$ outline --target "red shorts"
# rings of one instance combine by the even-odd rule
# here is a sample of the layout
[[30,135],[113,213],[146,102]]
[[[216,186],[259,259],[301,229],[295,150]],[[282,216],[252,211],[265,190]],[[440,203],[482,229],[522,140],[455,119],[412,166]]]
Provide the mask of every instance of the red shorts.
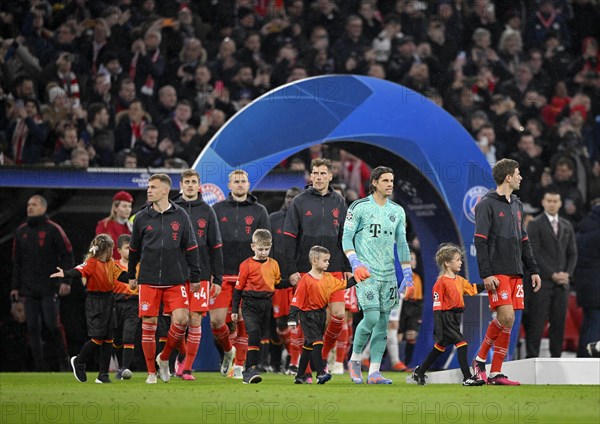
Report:
[[150,317],[158,317],[161,301],[163,305],[163,314],[168,314],[177,309],[188,309],[189,304],[187,292],[185,285],[179,285],[163,287],[144,285],[139,285],[139,306],[138,315],[141,317],[145,316]]
[[272,298],[273,312],[274,318],[278,318],[288,316],[290,307],[293,296],[293,288],[287,288],[285,289],[276,289]]
[[224,275],[223,277],[220,294],[214,299],[210,299],[210,310],[220,309],[227,308],[231,309],[232,299],[233,293],[235,285],[237,281],[237,275]]
[[358,312],[358,303],[356,293],[356,287],[354,286],[350,288],[345,290],[344,303],[345,301],[345,308],[347,311],[355,313]]
[[195,312],[204,313],[209,311],[210,293],[210,281],[201,281],[200,284],[199,290],[195,292],[191,291],[189,282],[186,283],[186,288],[188,292],[189,302],[189,308],[190,312]]
[[524,293],[522,279],[520,276],[514,275],[495,275],[500,283],[495,292],[488,292],[489,303],[492,310],[495,310],[498,306],[507,305],[512,305],[514,310],[520,310],[524,309]]

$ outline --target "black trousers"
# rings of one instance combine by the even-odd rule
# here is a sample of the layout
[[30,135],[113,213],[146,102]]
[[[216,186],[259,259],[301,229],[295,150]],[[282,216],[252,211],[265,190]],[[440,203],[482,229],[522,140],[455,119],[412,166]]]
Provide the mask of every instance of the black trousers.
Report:
[[60,301],[58,295],[50,295],[52,296],[36,297],[28,296],[24,298],[24,302],[27,327],[36,371],[47,371],[47,365],[42,352],[42,320],[52,338],[57,351],[56,353],[59,361],[63,361],[67,358],[66,349],[59,325],[59,321]]
[[526,316],[525,325],[527,358],[538,357],[541,340],[545,326],[547,320],[550,324],[548,337],[550,342],[550,352],[552,357],[560,357],[562,352],[569,292],[569,286],[558,285],[553,282],[543,281],[541,289],[537,293],[533,293],[531,289],[525,293],[528,298],[526,304]]

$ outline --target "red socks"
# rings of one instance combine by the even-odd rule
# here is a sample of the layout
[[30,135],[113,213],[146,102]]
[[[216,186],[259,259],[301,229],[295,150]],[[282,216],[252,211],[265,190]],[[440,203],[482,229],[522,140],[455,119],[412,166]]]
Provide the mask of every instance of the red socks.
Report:
[[142,323],[142,347],[144,355],[146,362],[148,373],[156,373],[156,365],[155,361],[156,351],[156,346],[155,335],[157,327],[157,324],[149,323]]
[[326,358],[331,350],[335,345],[336,341],[342,332],[344,328],[344,317],[340,318],[336,317],[332,315],[329,323],[325,332],[323,342],[322,357]]
[[186,350],[187,350],[183,367],[184,370],[191,370],[198,350],[201,339],[201,326],[190,326],[188,330],[187,345]]
[[229,329],[227,324],[223,323],[218,329],[213,328],[212,330],[214,336],[225,352],[232,350],[232,345],[230,339]]
[[[346,359],[347,355],[347,349],[349,337],[348,323],[345,320],[343,329],[338,338],[336,344],[336,362],[344,363]],[[328,358],[323,358],[326,359]]]
[[163,350],[160,355],[161,360],[168,360],[173,350],[179,346],[181,341],[185,336],[187,325],[176,324],[172,322],[168,332],[167,342]]
[[483,342],[481,346],[478,354],[479,358],[483,359],[487,358],[489,351],[500,334],[503,328],[504,328],[497,319],[494,319],[489,325]]
[[240,320],[237,323],[237,337],[235,342],[236,352],[235,365],[244,366],[246,359],[247,352],[248,348],[248,338],[246,330],[244,321]]
[[504,327],[497,338],[494,344],[494,353],[492,358],[492,362],[490,372],[493,373],[498,373],[501,371],[502,365],[507,353],[510,339],[511,328]]

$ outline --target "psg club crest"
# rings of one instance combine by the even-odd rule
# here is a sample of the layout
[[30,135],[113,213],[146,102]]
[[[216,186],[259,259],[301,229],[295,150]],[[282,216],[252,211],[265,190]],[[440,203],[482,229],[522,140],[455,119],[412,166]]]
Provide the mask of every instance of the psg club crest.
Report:
[[488,188],[481,186],[474,186],[468,190],[464,197],[463,202],[463,211],[465,215],[470,222],[475,223],[475,206],[484,195],[489,191]]

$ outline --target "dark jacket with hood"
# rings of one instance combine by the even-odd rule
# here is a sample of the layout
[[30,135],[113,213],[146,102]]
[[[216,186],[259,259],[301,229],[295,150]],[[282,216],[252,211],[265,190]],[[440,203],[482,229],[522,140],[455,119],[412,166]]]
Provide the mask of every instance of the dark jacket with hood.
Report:
[[137,263],[140,263],[138,283],[156,286],[170,286],[184,284],[188,278],[192,284],[208,279],[208,275],[201,275],[199,264],[198,244],[187,212],[171,201],[170,207],[162,213],[157,212],[150,203],[140,210],[135,216],[130,244],[129,271],[129,279],[135,279]]
[[223,272],[223,257],[221,236],[216,214],[211,206],[204,202],[200,194],[196,200],[190,201],[185,200],[180,193],[173,201],[187,212],[191,221],[193,232],[195,233],[198,244],[198,249],[200,256],[200,265],[203,275],[205,268],[209,270],[213,278],[212,283],[221,285]]
[[224,275],[237,275],[239,271],[239,267],[242,262],[254,254],[251,248],[252,236],[256,229],[265,229],[270,230],[270,224],[266,208],[262,205],[258,203],[255,196],[248,194],[247,199],[241,203],[234,200],[230,193],[227,199],[217,203],[213,207],[218,219],[223,245],[224,271]]
[[322,195],[310,185],[307,190],[297,196],[293,199],[287,212],[284,226],[285,244],[285,266],[283,266],[285,279],[296,272],[305,273],[311,270],[311,266],[308,256],[310,248],[317,245],[327,248],[331,254],[328,272],[337,272],[350,271],[351,269],[342,249],[342,232],[347,210],[347,205],[344,199],[330,187],[327,193]]
[[485,194],[475,208],[475,244],[480,277],[483,279],[493,275],[515,275],[524,276],[523,262],[530,274],[539,274],[539,269],[533,254],[526,229],[523,226],[523,205],[516,195],[512,194],[510,203],[505,197],[498,194],[494,188]]

